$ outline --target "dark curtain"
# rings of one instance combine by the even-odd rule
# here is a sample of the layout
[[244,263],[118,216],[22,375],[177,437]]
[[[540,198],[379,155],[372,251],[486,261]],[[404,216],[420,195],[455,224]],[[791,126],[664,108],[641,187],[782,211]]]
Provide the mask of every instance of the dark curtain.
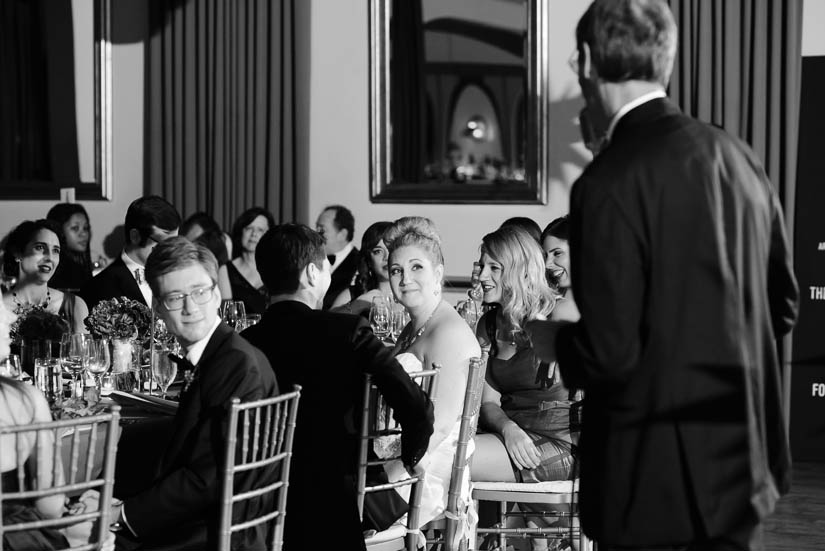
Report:
[[[679,31],[679,44],[669,94],[685,113],[720,126],[750,144],[760,158],[783,203],[789,238],[793,244],[794,216],[801,68],[802,2],[781,0],[669,0]],[[782,341],[781,352],[783,366],[789,366],[791,357],[791,341],[789,336]]]
[[70,0],[3,0],[0,4],[0,104],[0,180],[5,186],[17,181],[54,181],[56,186],[79,183],[79,171],[75,93],[75,79],[72,5]]
[[294,0],[153,0],[150,9],[151,37],[147,44],[146,173],[148,192],[161,195],[174,204],[184,217],[196,211],[207,211],[225,228],[229,229],[236,216],[249,207],[260,206],[270,210],[278,222],[294,221],[297,214],[295,144],[295,103]]
[[408,182],[421,182],[423,178],[425,125],[425,117],[426,113],[424,68],[425,50],[421,0],[393,0],[390,25],[390,119],[393,125],[391,143],[392,160],[391,171],[392,178],[397,181]]

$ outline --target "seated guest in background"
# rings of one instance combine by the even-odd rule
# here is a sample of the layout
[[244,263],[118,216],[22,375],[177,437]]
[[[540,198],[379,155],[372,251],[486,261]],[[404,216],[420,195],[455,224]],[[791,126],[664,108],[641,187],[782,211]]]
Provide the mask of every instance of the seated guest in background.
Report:
[[4,253],[3,268],[7,277],[16,279],[15,283],[9,287],[9,293],[2,299],[8,309],[18,314],[33,307],[40,307],[65,319],[71,332],[87,332],[83,321],[88,314],[88,308],[83,299],[71,293],[49,288],[50,281],[60,263],[63,246],[62,232],[54,222],[44,219],[34,221],[25,221],[12,230],[7,238]]
[[246,313],[262,314],[268,304],[268,293],[257,269],[255,251],[261,236],[274,225],[274,218],[270,212],[260,207],[253,207],[243,212],[237,219],[233,225],[232,234],[234,257],[232,261],[226,264],[231,291],[231,296],[223,298],[228,299],[243,300],[245,307]]
[[[182,237],[174,237],[157,245],[147,259],[146,267],[147,279],[152,287],[155,311],[185,350],[185,358],[180,364],[187,382],[182,391],[170,438],[152,485],[115,507],[114,516],[127,530],[121,535],[128,540],[135,539],[146,549],[190,549],[214,540],[218,519],[218,468],[226,436],[225,415],[231,398],[238,397],[244,402],[271,397],[278,394],[278,388],[271,366],[263,355],[220,320],[217,313],[221,298],[217,285],[217,261],[209,250]],[[264,533],[256,529],[244,534],[242,549],[265,550]],[[245,481],[251,487],[264,481]]]
[[546,280],[542,251],[532,237],[521,229],[511,227],[500,229],[484,237],[481,249],[481,280],[484,303],[495,306],[482,317],[477,328],[477,337],[482,346],[491,348],[479,420],[480,426],[489,432],[476,437],[477,452],[472,465],[473,480],[532,482],[568,479],[572,476],[574,439],[569,424],[569,392],[562,383],[555,365],[540,361],[536,347],[553,343],[541,343],[542,335],[536,323],[547,319],[555,305],[554,294]]
[[[435,364],[441,367],[437,389],[434,398],[434,432],[429,442],[419,520],[421,525],[442,516],[446,507],[452,464],[459,432],[470,359],[480,356],[480,348],[470,328],[454,308],[441,299],[441,290],[444,270],[441,239],[430,219],[419,217],[406,217],[397,220],[385,234],[390,256],[389,261],[390,282],[394,294],[410,315],[411,321],[400,334],[394,352],[399,362],[410,372],[430,368]],[[387,474],[391,482],[399,480],[406,475],[398,465],[390,466]],[[463,484],[464,500],[469,501],[469,478]],[[409,487],[398,490],[407,499],[409,494]]]
[[87,283],[80,293],[92,310],[99,301],[123,296],[141,302],[149,306],[152,302],[152,290],[146,279],[144,266],[147,258],[155,246],[169,237],[177,235],[180,222],[180,216],[174,207],[160,196],[148,196],[137,199],[130,204],[125,217],[124,228],[126,243],[120,257],[116,259],[105,269]]
[[224,234],[219,230],[209,230],[202,233],[196,238],[189,240],[207,247],[215,256],[219,265],[218,274],[218,287],[224,300],[232,298],[231,289],[228,273],[227,265],[229,261],[228,255],[224,239]]
[[541,237],[541,243],[545,256],[546,275],[551,286],[556,292],[556,305],[553,309],[550,316],[550,320],[577,322],[580,315],[574,299],[571,284],[569,246],[569,224],[567,216],[562,216],[551,222],[543,231]]
[[[327,548],[354,550],[365,548],[357,506],[354,479],[357,463],[358,436],[353,427],[358,426],[364,373],[370,374],[402,425],[402,459],[407,469],[412,469],[425,452],[432,429],[432,407],[424,394],[393,358],[389,349],[375,337],[366,321],[359,316],[321,311],[320,307],[329,286],[330,271],[322,236],[305,226],[294,224],[274,226],[261,240],[256,253],[259,269],[273,300],[259,323],[241,333],[268,356],[283,387],[300,384],[302,391],[294,440],[284,539],[286,549],[293,551]],[[329,545],[319,542],[326,520],[333,516],[344,530],[329,534]],[[332,481],[319,488],[319,481]]]
[[[223,237],[228,257],[232,258],[232,238],[225,232],[223,232],[220,226],[211,215],[205,212],[200,211],[191,215],[184,220],[180,227],[179,234],[194,242],[200,235],[206,232],[219,232]],[[224,295],[224,299],[228,298]]]
[[541,243],[542,232],[540,226],[533,219],[526,217],[511,217],[503,222],[500,227],[501,228],[512,226],[519,227],[525,231],[539,243]]
[[332,272],[332,280],[327,294],[324,298],[323,309],[329,309],[337,297],[352,284],[359,262],[358,249],[351,244],[354,237],[354,218],[349,209],[340,205],[333,205],[325,208],[319,216],[316,222],[316,229],[325,241],[325,252],[330,263]]
[[388,251],[382,235],[393,223],[386,221],[380,221],[369,226],[362,236],[358,270],[354,281],[351,286],[340,293],[331,306],[338,311],[357,314],[363,314],[369,311],[373,297],[391,295],[392,291],[389,283],[388,264]]
[[[37,433],[25,433],[17,442],[10,436],[0,437],[0,483],[4,492],[19,491],[17,469],[19,465],[25,464],[25,482],[31,489],[44,488],[63,483],[63,468],[59,465],[54,469],[52,452],[54,443],[52,431],[42,431]],[[0,426],[28,425],[34,422],[48,422],[52,420],[51,412],[44,396],[33,386],[0,376]],[[12,551],[63,549],[70,545],[79,546],[89,542],[93,526],[90,520],[64,528],[46,528],[4,533],[2,542],[5,549]],[[25,501],[3,501],[2,524],[38,521],[59,517],[69,514],[65,507],[66,495],[59,494]],[[8,356],[10,342],[9,331],[15,317],[0,300],[0,362]],[[87,492],[80,498],[85,507],[84,512],[97,511],[98,492]],[[103,544],[102,550],[114,549],[114,537]],[[58,478],[56,482],[51,478],[56,471]]]
[[49,283],[52,288],[77,292],[92,278],[92,265],[89,245],[91,237],[91,229],[88,216],[85,209],[82,205],[74,203],[59,203],[50,209],[46,218],[56,223],[61,230],[65,245],[61,251],[61,261]]

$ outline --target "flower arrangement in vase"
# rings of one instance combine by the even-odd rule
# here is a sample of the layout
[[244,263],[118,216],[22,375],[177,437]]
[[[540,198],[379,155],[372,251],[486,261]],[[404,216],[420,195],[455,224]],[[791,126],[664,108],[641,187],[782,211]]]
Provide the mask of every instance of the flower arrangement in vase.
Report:
[[95,306],[84,322],[87,328],[94,337],[105,337],[110,339],[112,343],[112,374],[117,375],[137,371],[139,367],[141,349],[151,336],[152,314],[149,308],[141,302],[124,297],[117,297],[102,301]]
[[16,307],[15,312],[17,318],[10,328],[10,338],[13,343],[13,351],[20,354],[21,358],[22,369],[30,375],[34,375],[34,367],[35,351],[40,351],[51,356],[56,352],[52,349],[57,347],[63,334],[69,331],[69,325],[67,321],[58,315],[48,311],[41,305],[33,305],[27,304]]

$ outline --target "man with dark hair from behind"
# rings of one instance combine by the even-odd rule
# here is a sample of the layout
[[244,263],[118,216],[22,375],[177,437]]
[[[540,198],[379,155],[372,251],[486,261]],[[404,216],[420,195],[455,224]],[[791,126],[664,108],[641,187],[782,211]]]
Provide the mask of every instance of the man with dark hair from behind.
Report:
[[100,301],[122,296],[142,302],[148,306],[152,304],[152,290],[145,276],[145,262],[155,245],[170,237],[177,235],[181,220],[176,208],[159,196],[147,196],[135,200],[128,207],[124,223],[125,243],[122,254],[100,273],[89,281],[81,290],[80,295],[86,302],[90,311]]
[[331,282],[323,303],[323,309],[329,309],[334,301],[340,293],[351,285],[358,267],[358,250],[352,243],[354,236],[354,218],[349,209],[340,205],[330,205],[323,210],[316,223],[316,230],[324,240],[324,249],[331,266]]
[[[411,470],[425,453],[433,428],[432,405],[395,359],[390,350],[377,340],[363,317],[319,310],[331,279],[329,264],[325,254],[323,237],[308,227],[296,223],[272,227],[259,241],[256,252],[258,270],[272,297],[271,304],[258,323],[241,334],[267,355],[283,388],[296,384],[303,385],[293,449],[285,529],[285,550],[313,550],[326,547],[318,530],[333,516],[340,527],[330,541],[339,549],[364,550],[364,541],[357,509],[354,479],[357,461],[358,426],[364,373],[369,373],[402,424],[402,461]],[[323,491],[318,491],[319,480],[324,484]]]
[[582,319],[557,330],[556,350],[565,383],[585,389],[585,403],[580,444],[581,474],[580,510],[583,530],[598,543],[599,551],[634,549],[736,550],[761,549],[761,521],[772,512],[779,495],[789,490],[790,454],[783,420],[776,338],[788,332],[796,320],[799,297],[779,200],[754,152],[739,139],[681,113],[664,95],[675,57],[677,28],[665,0],[595,0],[585,12],[576,29],[579,80],[588,109],[602,113],[609,122],[606,145],[573,185],[569,218],[573,289]]
[[[181,237],[173,237],[157,246],[147,258],[147,278],[154,294],[153,309],[182,346],[186,358],[179,363],[185,382],[168,442],[152,442],[156,446],[163,446],[163,455],[150,485],[113,506],[113,519],[121,526],[118,542],[120,548],[132,548],[177,550],[215,548],[217,540],[219,477],[218,466],[222,460],[227,436],[226,415],[231,398],[238,397],[243,403],[278,395],[278,386],[270,364],[263,354],[221,321],[217,313],[222,298],[217,287],[217,260],[207,248]],[[233,536],[233,549],[262,551],[267,548],[265,525]],[[233,519],[237,521],[256,515],[261,507],[272,506],[268,497],[233,508]],[[275,482],[275,473],[271,479],[247,478],[235,481],[238,494]]]

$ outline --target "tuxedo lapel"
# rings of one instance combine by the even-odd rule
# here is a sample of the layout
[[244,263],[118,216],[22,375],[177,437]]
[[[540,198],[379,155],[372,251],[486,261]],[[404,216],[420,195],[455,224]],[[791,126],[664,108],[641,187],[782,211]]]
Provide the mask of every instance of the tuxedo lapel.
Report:
[[119,282],[123,295],[131,299],[137,300],[142,303],[146,304],[143,294],[140,289],[135,278],[123,261],[119,256],[110,267],[114,272],[114,279]]

